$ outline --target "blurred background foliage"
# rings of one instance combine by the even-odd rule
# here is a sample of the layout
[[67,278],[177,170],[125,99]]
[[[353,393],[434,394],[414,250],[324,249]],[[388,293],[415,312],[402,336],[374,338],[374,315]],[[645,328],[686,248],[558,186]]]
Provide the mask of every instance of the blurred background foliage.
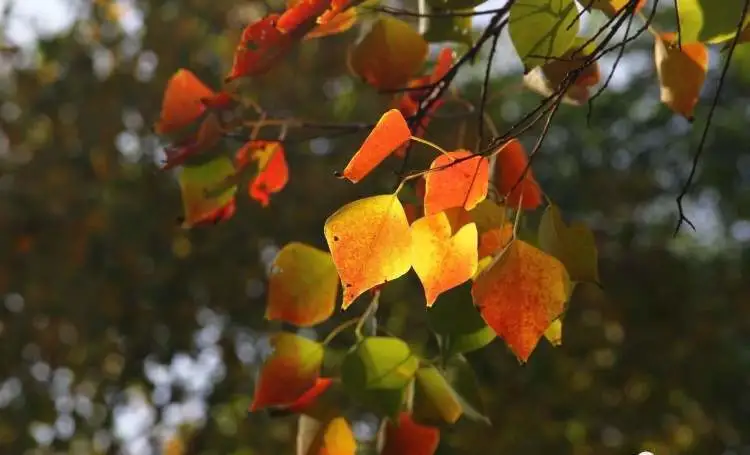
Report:
[[[366,133],[334,138],[322,131],[291,131],[287,147],[291,181],[266,210],[242,197],[235,218],[217,226],[186,231],[178,226],[181,207],[175,175],[158,171],[163,145],[152,132],[166,81],[179,67],[189,68],[211,86],[219,87],[242,25],[284,5],[236,0],[4,1],[1,28],[4,44],[0,65],[0,454],[292,454],[296,419],[247,414],[258,364],[269,350],[264,333],[280,327],[263,321],[266,271],[278,248],[293,240],[324,247],[321,224],[328,215],[348,200],[391,189],[395,178],[386,168],[357,186],[334,179]],[[492,429],[468,421],[444,432],[439,454],[634,454],[646,449],[658,454],[750,454],[750,70],[750,44],[742,47],[725,88],[687,209],[698,230],[671,237],[676,220],[675,203],[714,92],[722,56],[712,50],[712,67],[694,129],[659,103],[650,38],[644,37],[630,47],[609,90],[596,101],[590,126],[584,108],[562,107],[534,169],[538,180],[568,217],[587,221],[597,234],[605,292],[580,286],[565,320],[563,347],[553,348],[543,340],[527,366],[521,366],[500,340],[468,356],[478,375]],[[306,42],[272,72],[251,82],[252,93],[271,114],[324,122],[376,120],[390,101],[347,74],[345,52],[359,32],[356,28],[342,35]],[[489,112],[501,131],[538,103],[538,97],[519,89],[520,65],[504,35],[494,71]],[[389,285],[379,315],[382,324],[417,345],[430,339],[420,289],[412,276]],[[447,148],[474,143],[476,123],[454,117],[432,122],[429,137]],[[476,102],[484,63],[479,60],[458,82],[460,95]],[[360,438],[371,437],[372,423],[365,414],[354,427]],[[431,152],[418,147],[413,165],[426,166]],[[45,29],[46,21],[60,21],[60,10],[69,16],[64,26]],[[609,57],[602,62],[605,73],[613,66]],[[520,138],[529,146],[535,137],[531,134]]]

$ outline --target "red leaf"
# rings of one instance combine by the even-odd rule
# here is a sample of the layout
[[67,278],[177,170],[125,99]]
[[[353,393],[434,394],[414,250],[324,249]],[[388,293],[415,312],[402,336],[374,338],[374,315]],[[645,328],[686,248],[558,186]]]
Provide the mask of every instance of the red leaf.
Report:
[[500,195],[507,196],[506,205],[514,209],[518,207],[527,210],[535,210],[542,202],[542,192],[530,168],[520,183],[516,185],[528,165],[528,158],[522,144],[516,139],[512,139],[501,146],[502,150],[497,155],[495,176],[497,189]]
[[317,378],[314,386],[309,389],[294,402],[287,407],[287,410],[296,413],[303,413],[313,405],[318,397],[324,393],[333,383],[332,378],[321,378]]
[[416,424],[408,413],[402,412],[399,417],[399,421],[397,425],[391,422],[386,423],[385,438],[385,444],[380,455],[432,455],[436,452],[440,439],[440,434],[438,428]]
[[248,189],[250,197],[260,202],[265,208],[270,202],[270,195],[281,191],[288,182],[288,168],[283,148],[280,142],[268,141],[249,141],[235,154],[235,163],[238,168],[243,168],[251,161],[258,161],[258,173],[250,184]]
[[283,33],[288,33],[309,20],[314,17],[316,18],[322,14],[328,8],[329,0],[300,0],[288,2],[287,9],[279,18],[276,27]]
[[291,36],[284,33],[276,27],[276,21],[281,17],[277,14],[272,14],[244,28],[238,47],[235,51],[234,59],[231,71],[225,82],[229,82],[235,79],[260,74],[266,72],[283,56],[290,50],[293,42]]

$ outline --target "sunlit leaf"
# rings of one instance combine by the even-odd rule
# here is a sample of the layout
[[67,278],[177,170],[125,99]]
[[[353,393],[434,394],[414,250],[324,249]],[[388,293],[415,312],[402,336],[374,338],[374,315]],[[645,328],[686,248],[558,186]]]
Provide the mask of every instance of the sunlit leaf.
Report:
[[[438,16],[440,13],[449,11],[436,8],[431,12],[437,15],[428,19],[427,29],[423,36],[425,40],[432,43],[437,42],[454,42],[471,45],[473,41],[472,33],[472,17],[468,15],[451,17],[447,15],[443,17]],[[459,13],[471,13],[474,9],[449,10],[450,12]],[[443,0],[432,0],[438,2],[443,2]]]
[[269,205],[271,195],[280,191],[286,186],[289,177],[288,168],[283,147],[280,142],[255,141],[251,141],[248,146],[253,150],[252,159],[258,163],[258,173],[251,182],[249,188],[249,194],[251,198],[257,200],[264,207]]
[[278,14],[272,14],[249,25],[244,29],[239,43],[235,51],[231,72],[224,81],[229,82],[238,78],[261,74],[267,71],[282,57],[291,50],[293,39],[290,34],[285,34],[276,27],[276,23],[280,17]]
[[559,208],[551,204],[545,211],[539,225],[539,245],[541,249],[554,256],[565,265],[571,280],[581,282],[599,283],[598,258],[596,243],[592,231],[585,225],[578,222],[567,226],[563,220]]
[[416,372],[413,419],[421,423],[439,424],[444,422],[455,423],[463,413],[463,408],[456,393],[445,378],[435,366],[424,366]]
[[264,364],[261,370],[256,386],[254,398],[250,410],[255,411],[273,405],[285,405],[294,403],[310,389],[314,387],[319,374],[323,358],[323,346],[316,342],[288,332],[282,332],[272,336],[270,341],[274,351]]
[[570,47],[578,33],[580,25],[577,19],[578,12],[574,0],[517,0],[510,9],[509,22],[508,28],[511,40],[527,72],[536,66],[546,63],[550,58],[561,57]]
[[506,198],[506,205],[514,209],[519,207],[526,210],[535,210],[542,202],[542,192],[533,175],[532,169],[528,166],[529,162],[527,154],[522,144],[516,139],[512,139],[501,146],[501,149],[496,156],[495,182],[498,193]]
[[445,291],[468,281],[476,272],[477,262],[477,244],[478,240],[476,225],[472,223],[463,224],[455,232],[446,212],[440,212],[417,220],[411,227],[412,235],[412,265],[424,288],[427,307],[432,306],[438,295]]
[[[605,14],[610,17],[614,16],[618,12],[629,4],[631,0],[578,0],[578,3],[585,8],[589,8],[601,11]],[[634,12],[636,13],[640,11],[646,3],[646,0],[638,0],[635,6]]]
[[723,0],[719,3],[714,0],[675,0],[679,12],[680,32],[683,45],[700,42],[715,44],[732,39],[736,33],[743,10],[746,4],[746,0]]
[[421,69],[427,56],[428,46],[426,42],[416,30],[405,22],[392,17],[384,16],[377,21],[365,38],[352,49],[349,55],[349,64],[353,72],[369,84],[381,90],[401,88]]
[[358,182],[368,174],[400,146],[410,140],[411,134],[408,124],[398,109],[391,109],[383,115],[343,171],[342,176],[354,183]]
[[438,429],[433,427],[421,425],[414,422],[409,414],[404,412],[400,414],[397,423],[391,422],[386,423],[385,436],[385,444],[380,455],[432,455],[436,452],[440,439],[440,433]]
[[394,280],[407,273],[411,267],[411,233],[403,206],[395,195],[379,195],[355,201],[342,207],[325,221],[324,234],[343,285],[343,301],[342,306],[345,310],[358,296],[378,285]]
[[513,237],[514,228],[512,223],[507,222],[503,227],[491,229],[481,234],[479,238],[478,255],[479,259],[495,255],[508,245]]
[[559,319],[555,319],[545,331],[544,334],[545,338],[554,346],[558,346],[562,345],[562,330],[563,326],[562,319],[558,318]]
[[329,253],[298,242],[292,242],[283,247],[274,260],[269,279],[268,302],[266,318],[270,320],[281,320],[299,326],[312,326],[327,320],[334,311],[338,290],[339,280],[335,266]]
[[330,21],[317,26],[305,36],[305,39],[315,39],[342,33],[352,28],[357,21],[358,13],[356,8],[350,8],[333,16]]
[[296,455],[355,455],[357,448],[356,441],[353,433],[347,421],[342,417],[337,417],[330,419],[325,422],[308,416],[302,415],[299,420],[297,435],[297,444]]
[[316,19],[319,16],[328,8],[331,0],[294,0],[286,2],[287,9],[278,17],[275,25],[277,29],[283,33],[288,33],[294,30],[301,25],[308,21]]
[[431,164],[429,172],[425,175],[425,194],[424,207],[426,215],[430,215],[456,207],[462,207],[469,211],[486,198],[488,187],[489,162],[486,158],[479,155],[474,155],[466,150],[457,150],[437,157]]
[[235,169],[231,161],[225,157],[219,157],[202,165],[185,167],[180,171],[179,180],[184,210],[184,227],[189,227],[208,222],[217,222],[231,217],[234,212],[234,199],[237,188],[233,185],[216,195],[211,194],[220,186],[235,175]]
[[693,120],[693,113],[705,80],[708,67],[708,49],[703,43],[682,44],[681,49],[676,42],[676,35],[672,33],[663,33],[655,38],[655,61],[661,88],[661,101],[667,105],[673,111],[685,117],[689,120]]
[[561,314],[568,297],[569,278],[563,264],[552,256],[520,240],[515,240],[498,260],[478,276],[472,288],[472,296],[484,319],[507,344],[520,360],[525,362],[552,321]]
[[159,134],[169,134],[189,126],[204,114],[206,108],[200,99],[213,96],[214,92],[202,83],[190,70],[180,69],[168,81],[164,95],[160,118],[154,129]]
[[427,316],[430,327],[442,338],[441,347],[444,357],[450,357],[455,354],[477,350],[489,344],[496,336],[494,331],[489,328],[473,304],[469,296],[471,284],[466,284],[452,289],[441,295],[436,304],[428,309]]

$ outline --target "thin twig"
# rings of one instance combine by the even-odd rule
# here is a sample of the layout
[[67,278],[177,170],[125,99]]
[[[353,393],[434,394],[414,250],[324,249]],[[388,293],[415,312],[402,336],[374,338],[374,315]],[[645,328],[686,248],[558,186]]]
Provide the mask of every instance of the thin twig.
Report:
[[493,62],[500,34],[496,33],[493,38],[485,70],[483,85],[482,84],[481,98],[479,110],[478,133],[479,147],[480,149],[484,141],[484,116],[486,108],[491,74],[492,62]]

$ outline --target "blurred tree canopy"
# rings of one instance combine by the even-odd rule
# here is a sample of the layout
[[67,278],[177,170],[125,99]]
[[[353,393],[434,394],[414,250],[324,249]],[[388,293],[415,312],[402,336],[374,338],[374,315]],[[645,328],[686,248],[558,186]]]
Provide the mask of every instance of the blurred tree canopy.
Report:
[[[326,217],[348,201],[392,187],[395,180],[386,174],[354,186],[333,178],[357,148],[367,132],[335,137],[325,131],[291,132],[285,142],[291,180],[267,208],[241,197],[234,218],[210,228],[182,230],[179,187],[173,174],[159,172],[164,146],[153,132],[167,79],[179,68],[189,68],[212,87],[220,86],[243,26],[285,6],[280,2],[178,0],[63,2],[73,12],[70,26],[54,33],[38,33],[14,52],[12,30],[31,27],[26,16],[13,10],[28,0],[7,2],[1,25],[5,42],[0,62],[0,363],[0,452],[10,454],[167,453],[240,455],[292,453],[297,419],[247,413],[259,363],[270,350],[265,332],[279,326],[264,320],[268,266],[280,247],[294,240],[325,247],[320,229]],[[649,42],[636,41],[628,50],[609,89],[596,100],[590,126],[584,108],[562,106],[533,169],[537,179],[570,216],[586,221],[596,233],[603,289],[582,288],[575,293],[565,320],[563,347],[541,344],[532,361],[521,367],[500,339],[467,357],[477,372],[492,429],[466,421],[443,433],[438,454],[635,454],[645,449],[657,454],[750,454],[750,109],[750,45],[738,46],[685,209],[697,228],[672,237],[676,216],[675,198],[683,185],[720,74],[719,54],[712,51],[709,75],[693,127],[660,104]],[[359,32],[356,27],[343,34],[302,43],[270,72],[252,80],[251,95],[277,113],[326,122],[375,122],[391,101],[350,75],[344,55]],[[519,88],[521,64],[500,45],[490,89],[489,115],[501,126],[511,125],[539,102],[539,96]],[[428,341],[427,321],[414,285],[393,283],[395,299],[385,294],[378,316],[384,326],[418,344]],[[475,120],[459,128],[454,117],[436,117],[426,136],[447,147],[475,133]],[[457,83],[466,99],[479,100],[487,49]],[[366,415],[353,428],[360,439],[372,438],[372,423]],[[605,75],[612,67],[613,57],[602,60]]]

